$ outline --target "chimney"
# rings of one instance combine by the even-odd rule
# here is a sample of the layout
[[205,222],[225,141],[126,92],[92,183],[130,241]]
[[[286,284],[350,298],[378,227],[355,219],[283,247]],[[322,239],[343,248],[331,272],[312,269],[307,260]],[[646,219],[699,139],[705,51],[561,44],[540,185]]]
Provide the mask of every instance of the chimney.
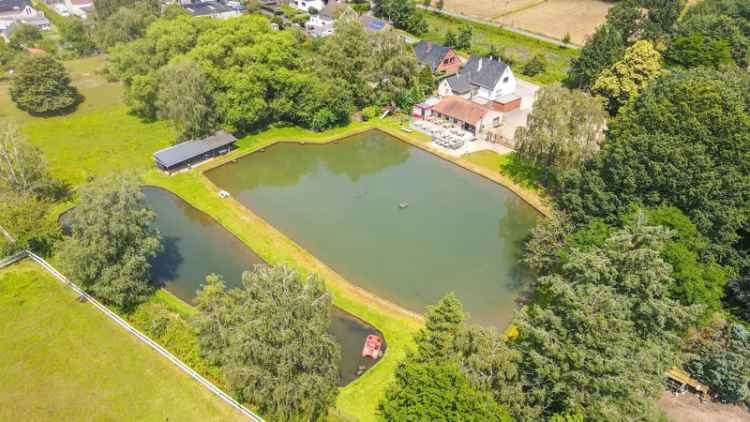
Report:
[[426,52],[430,52],[432,48],[432,42],[430,41],[427,42],[427,47]]
[[477,70],[478,72],[481,71],[483,58],[481,57],[480,57],[478,62],[478,66]]

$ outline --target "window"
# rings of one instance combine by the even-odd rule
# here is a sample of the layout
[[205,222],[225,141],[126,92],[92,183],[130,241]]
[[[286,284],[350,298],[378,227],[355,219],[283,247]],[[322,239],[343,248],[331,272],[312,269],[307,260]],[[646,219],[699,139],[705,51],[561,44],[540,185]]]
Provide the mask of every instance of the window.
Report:
[[507,76],[503,78],[503,83],[507,83],[509,80],[509,76],[508,78]]

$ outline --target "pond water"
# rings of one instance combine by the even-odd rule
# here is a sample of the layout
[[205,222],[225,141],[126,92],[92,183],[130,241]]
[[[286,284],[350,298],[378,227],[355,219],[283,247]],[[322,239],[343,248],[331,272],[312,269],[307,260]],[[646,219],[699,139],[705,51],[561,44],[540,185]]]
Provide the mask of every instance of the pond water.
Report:
[[[264,262],[240,241],[206,214],[194,208],[172,193],[162,189],[151,187],[143,187],[146,204],[158,215],[155,223],[163,238],[164,252],[152,261],[152,278],[176,296],[189,303],[193,301],[198,290],[208,274],[215,273],[222,275],[228,287],[240,287],[242,272]],[[342,360],[339,364],[341,385],[347,384],[357,377],[357,373],[374,365],[374,361],[361,357],[361,352],[366,336],[370,334],[382,335],[377,330],[340,309],[334,307],[331,325],[329,331],[342,347]],[[65,214],[60,218],[65,225]]]
[[506,188],[379,131],[371,131],[326,145],[278,144],[207,172],[208,178],[352,282],[378,295],[414,311],[423,312],[448,292],[455,292],[475,322],[505,326],[517,307],[516,300],[526,274],[519,262],[521,243],[539,218],[538,212]]

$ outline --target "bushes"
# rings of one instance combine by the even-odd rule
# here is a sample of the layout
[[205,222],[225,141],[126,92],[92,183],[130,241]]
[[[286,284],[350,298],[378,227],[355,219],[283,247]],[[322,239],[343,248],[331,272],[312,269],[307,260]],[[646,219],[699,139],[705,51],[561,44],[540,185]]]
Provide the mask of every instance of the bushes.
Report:
[[545,72],[547,67],[547,61],[545,56],[541,54],[536,54],[526,63],[522,69],[522,74],[529,76],[535,76]]
[[708,340],[698,340],[692,345],[697,356],[686,365],[690,374],[708,385],[713,393],[723,402],[734,403],[750,403],[750,331],[742,325],[727,323],[712,333]]

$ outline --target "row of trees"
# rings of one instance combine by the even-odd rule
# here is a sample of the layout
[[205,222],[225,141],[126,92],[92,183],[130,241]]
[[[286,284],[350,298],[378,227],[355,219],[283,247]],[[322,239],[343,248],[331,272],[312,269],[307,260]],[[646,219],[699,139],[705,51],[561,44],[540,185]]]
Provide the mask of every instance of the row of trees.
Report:
[[311,44],[303,35],[292,30],[275,31],[264,17],[248,16],[227,20],[200,20],[181,15],[161,17],[152,23],[141,38],[113,47],[108,58],[109,70],[126,84],[127,102],[134,113],[145,119],[167,119],[173,122],[182,140],[207,134],[220,126],[232,131],[250,131],[278,122],[286,122],[318,130],[346,123],[354,109],[375,105],[387,105],[407,109],[433,87],[433,80],[422,73],[410,50],[395,33],[387,32],[369,36],[352,13],[346,13],[337,21],[337,34]]
[[[670,65],[683,68],[702,66],[717,67],[724,65],[736,65],[742,68],[747,68],[750,49],[750,7],[744,2],[736,0],[709,0],[690,8],[683,14],[685,0],[627,0],[617,3],[608,14],[606,23],[599,27],[582,49],[580,57],[574,60],[568,79],[569,85],[586,90],[593,89],[598,85],[611,85],[611,75],[604,75],[604,81],[596,81],[613,66],[623,68],[623,62],[632,62],[631,66],[642,67],[641,79],[647,80],[657,76],[655,67],[663,55]],[[659,53],[645,50],[646,40],[653,46],[658,46]],[[634,55],[641,56],[641,64],[633,63]],[[638,72],[631,71],[633,79]],[[625,54],[628,49],[630,57]]]

